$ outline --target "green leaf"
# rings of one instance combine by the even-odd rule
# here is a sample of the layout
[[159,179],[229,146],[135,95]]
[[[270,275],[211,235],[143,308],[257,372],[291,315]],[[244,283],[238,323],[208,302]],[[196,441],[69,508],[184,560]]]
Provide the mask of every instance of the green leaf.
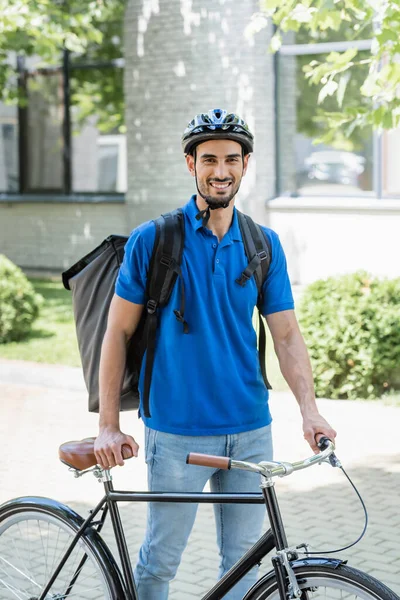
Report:
[[371,114],[372,118],[372,124],[377,128],[381,126],[382,126],[383,121],[386,110],[384,106],[379,106],[377,109],[373,110]]
[[321,89],[318,96],[318,104],[320,104],[324,101],[327,96],[331,96],[335,93],[338,88],[338,83],[332,80],[326,83]]
[[389,29],[383,29],[381,33],[376,36],[377,41],[378,40],[379,44],[383,45],[387,43],[389,41],[398,42],[398,34],[395,30]]
[[337,95],[338,106],[341,108],[343,104],[344,97],[348,82],[349,82],[351,77],[350,73],[346,72],[340,77],[338,86]]
[[274,13],[282,4],[283,3],[279,0],[261,0],[260,3],[260,9],[269,14],[270,14]]
[[385,111],[384,116],[383,114],[382,124],[385,130],[386,129],[392,129],[393,127],[393,120],[392,113],[388,111]]
[[377,83],[377,79],[378,75],[377,73],[370,73],[364,82],[360,89],[362,95],[368,97],[373,97],[377,95],[380,91],[380,87]]
[[270,47],[270,51],[274,53],[276,53],[280,48],[282,44],[282,38],[279,32],[278,32],[271,38]]
[[337,10],[330,10],[326,8],[325,9],[321,9],[315,12],[313,16],[313,27],[320,30],[324,31],[330,29],[337,31],[340,27],[342,23],[342,19],[341,12]]
[[268,25],[268,20],[265,15],[260,13],[255,13],[252,17],[250,21],[246,27],[244,32],[246,39],[251,40],[254,36],[254,35],[258,33]]
[[308,6],[304,3],[298,3],[295,7],[291,13],[291,18],[299,23],[303,24],[310,23],[313,18],[313,14],[317,11],[315,8]]

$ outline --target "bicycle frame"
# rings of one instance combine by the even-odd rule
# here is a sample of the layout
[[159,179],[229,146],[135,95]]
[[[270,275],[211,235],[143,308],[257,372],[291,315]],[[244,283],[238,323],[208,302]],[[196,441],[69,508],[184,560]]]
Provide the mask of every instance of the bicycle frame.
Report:
[[[262,487],[262,494],[252,493],[225,494],[221,493],[179,493],[115,491],[108,471],[103,471],[101,479],[105,489],[105,495],[80,527],[66,552],[38,600],[46,600],[46,596],[79,540],[84,534],[88,527],[98,526],[96,531],[100,532],[109,511],[122,568],[121,579],[121,584],[124,590],[125,600],[139,600],[133,576],[133,571],[118,506],[118,502],[161,502],[190,503],[210,503],[214,504],[229,503],[265,504],[269,518],[271,526],[237,563],[231,568],[201,600],[220,600],[249,570],[255,566],[273,549],[281,550],[287,547],[287,541],[273,484]],[[78,566],[66,591],[66,597],[70,593],[83,565],[88,557],[85,555]],[[103,515],[98,522],[94,519],[104,507]]]

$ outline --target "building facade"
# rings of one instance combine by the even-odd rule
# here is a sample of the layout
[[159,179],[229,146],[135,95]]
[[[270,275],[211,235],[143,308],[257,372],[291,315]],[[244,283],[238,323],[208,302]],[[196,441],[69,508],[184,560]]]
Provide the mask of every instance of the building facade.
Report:
[[[397,257],[400,253],[400,242],[395,230],[400,222],[400,173],[397,167],[400,134],[397,130],[381,135],[371,132],[358,133],[342,144],[313,144],[318,132],[315,118],[318,114],[317,92],[304,84],[303,66],[313,58],[348,47],[347,39],[303,44],[289,36],[277,56],[267,52],[272,33],[271,25],[250,39],[244,32],[258,6],[258,0],[128,0],[124,24],[124,56],[99,65],[83,63],[65,53],[58,68],[45,69],[18,61],[18,77],[28,96],[27,108],[0,105],[0,251],[25,269],[61,272],[112,233],[127,234],[138,224],[185,203],[195,190],[194,182],[188,173],[179,141],[183,130],[194,114],[218,107],[240,113],[255,134],[255,150],[239,193],[238,206],[258,221],[277,230],[286,251],[292,283],[306,284],[320,277],[363,269],[377,275],[398,276]],[[82,89],[89,93],[95,78],[115,76],[115,87],[123,83],[125,102],[125,125],[104,131],[95,110],[82,121],[74,101]],[[359,92],[357,81],[347,89],[347,101],[351,103]],[[368,51],[370,40],[357,41],[360,52]]]

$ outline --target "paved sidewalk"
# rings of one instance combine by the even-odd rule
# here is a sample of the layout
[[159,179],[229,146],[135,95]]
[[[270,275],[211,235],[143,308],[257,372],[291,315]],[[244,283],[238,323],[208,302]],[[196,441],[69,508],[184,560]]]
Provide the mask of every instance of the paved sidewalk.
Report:
[[[97,416],[87,413],[85,389],[79,369],[15,361],[0,361],[0,502],[21,495],[35,495],[49,496],[72,505],[78,512],[85,514],[99,500],[102,491],[95,479],[89,476],[76,480],[58,460],[57,451],[59,444],[70,439],[80,439],[97,433]],[[356,547],[339,554],[351,564],[376,576],[400,594],[400,408],[386,406],[382,403],[321,400],[319,404],[321,412],[338,429],[337,454],[366,501],[370,520],[366,536]],[[356,539],[363,528],[363,512],[358,500],[341,472],[325,464],[278,481],[276,486],[290,543],[310,542],[315,550],[342,547]],[[200,599],[215,581],[218,565],[212,506],[200,506],[197,520],[176,579],[171,586],[170,600]],[[301,423],[296,403],[289,393],[272,393],[271,407],[274,418],[275,457],[292,461],[309,455],[308,447],[302,438]],[[134,561],[143,535],[145,520],[145,504],[131,504],[120,507]],[[142,454],[137,460],[128,461],[125,467],[114,469],[114,484],[117,489],[146,489],[145,465]],[[122,415],[122,428],[134,435],[140,445],[143,441],[142,426],[135,413],[126,413]],[[108,529],[103,535],[109,541],[110,533]],[[269,564],[263,564],[262,571],[269,570]]]

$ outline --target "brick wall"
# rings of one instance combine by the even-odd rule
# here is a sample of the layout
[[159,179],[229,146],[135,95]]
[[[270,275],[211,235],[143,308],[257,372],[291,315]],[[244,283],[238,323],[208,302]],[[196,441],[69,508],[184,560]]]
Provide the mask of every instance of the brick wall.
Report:
[[216,107],[238,112],[248,122],[256,137],[255,152],[251,160],[251,166],[243,182],[240,194],[240,206],[264,223],[266,219],[265,201],[273,196],[275,188],[274,88],[272,56],[267,52],[269,33],[265,30],[250,42],[244,37],[244,30],[254,12],[258,11],[258,0],[148,0],[143,2],[128,0],[125,29],[126,64],[125,75],[126,114],[128,133],[128,206],[131,226],[184,203],[195,190],[194,182],[187,171],[180,144],[180,137],[186,125],[196,113]]
[[47,203],[39,202],[29,202],[0,203],[0,252],[21,267],[54,271],[61,271],[70,266],[85,254],[91,250],[111,233],[120,234],[129,234],[126,217],[126,204],[83,204],[64,202]]

